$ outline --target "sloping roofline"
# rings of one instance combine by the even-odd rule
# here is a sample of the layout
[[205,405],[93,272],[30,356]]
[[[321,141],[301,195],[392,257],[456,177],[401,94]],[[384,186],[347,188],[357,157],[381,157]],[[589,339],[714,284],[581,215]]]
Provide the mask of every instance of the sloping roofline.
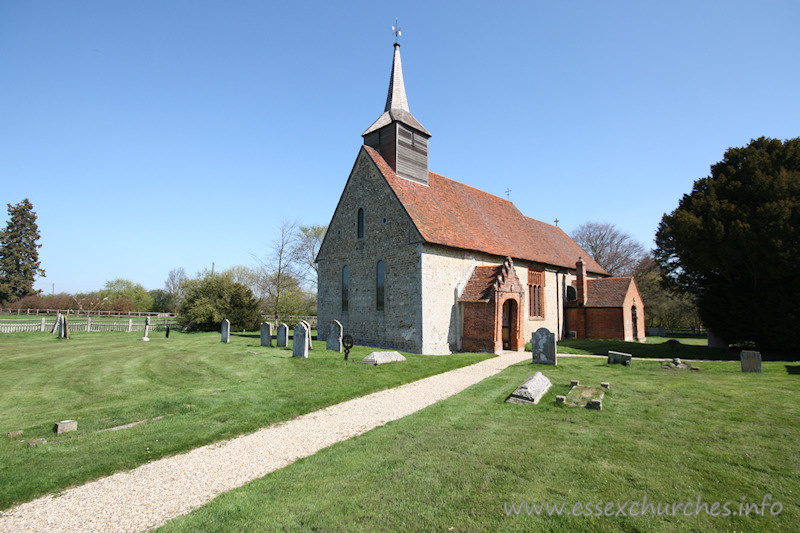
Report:
[[419,233],[426,242],[453,248],[482,252],[502,257],[510,257],[574,270],[579,257],[583,257],[585,266],[588,272],[605,276],[610,275],[598,264],[560,228],[525,216],[511,202],[430,171],[427,185],[398,177],[394,171],[374,148],[365,145],[361,147],[371,159],[406,211]]

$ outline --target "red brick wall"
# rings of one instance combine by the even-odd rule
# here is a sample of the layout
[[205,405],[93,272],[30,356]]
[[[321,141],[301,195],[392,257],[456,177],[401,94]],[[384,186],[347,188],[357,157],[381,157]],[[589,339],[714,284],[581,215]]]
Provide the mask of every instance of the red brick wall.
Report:
[[493,302],[464,302],[463,318],[462,341],[461,349],[465,351],[486,352],[494,352],[495,318],[495,306]]
[[624,339],[625,337],[623,314],[623,308],[585,308],[587,316],[586,338],[603,339]]
[[566,308],[567,331],[576,331],[577,338],[612,339],[625,339],[623,308],[583,308]]

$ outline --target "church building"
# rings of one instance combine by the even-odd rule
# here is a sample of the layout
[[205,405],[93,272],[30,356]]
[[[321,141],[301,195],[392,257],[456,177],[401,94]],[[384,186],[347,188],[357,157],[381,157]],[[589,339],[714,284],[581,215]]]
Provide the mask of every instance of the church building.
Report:
[[525,216],[511,202],[429,171],[428,160],[430,132],[410,113],[404,85],[399,43],[395,45],[389,88],[384,113],[362,134],[363,142],[318,254],[318,309],[319,339],[325,340],[330,322],[337,319],[358,344],[426,354],[445,354],[458,351],[480,351],[523,350],[532,332],[544,327],[555,333],[557,339],[610,334],[614,338],[644,340],[644,307],[632,278],[612,278],[560,228]]

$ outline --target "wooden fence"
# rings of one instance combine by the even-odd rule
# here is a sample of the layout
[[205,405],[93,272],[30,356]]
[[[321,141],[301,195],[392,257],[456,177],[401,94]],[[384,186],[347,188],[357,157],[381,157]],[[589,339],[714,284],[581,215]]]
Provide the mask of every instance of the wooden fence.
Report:
[[[73,319],[68,319],[69,331],[74,332],[96,332],[119,331],[125,332],[144,331],[145,322],[134,322],[132,318],[122,321],[97,321],[89,317],[83,320]],[[41,320],[34,321],[26,320],[0,320],[0,333],[37,332],[51,332],[56,324],[56,317],[49,321],[47,317],[42,317]],[[158,320],[151,320],[150,326],[151,330],[164,330],[168,325],[172,328],[178,327],[176,321],[165,318]]]

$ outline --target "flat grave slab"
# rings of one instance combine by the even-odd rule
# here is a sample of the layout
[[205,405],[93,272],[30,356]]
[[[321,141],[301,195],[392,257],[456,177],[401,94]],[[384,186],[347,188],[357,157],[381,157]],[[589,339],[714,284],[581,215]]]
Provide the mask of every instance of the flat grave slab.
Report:
[[376,351],[378,352],[373,352],[363,359],[361,362],[367,364],[377,365],[389,363],[406,361],[406,358],[396,351]]

